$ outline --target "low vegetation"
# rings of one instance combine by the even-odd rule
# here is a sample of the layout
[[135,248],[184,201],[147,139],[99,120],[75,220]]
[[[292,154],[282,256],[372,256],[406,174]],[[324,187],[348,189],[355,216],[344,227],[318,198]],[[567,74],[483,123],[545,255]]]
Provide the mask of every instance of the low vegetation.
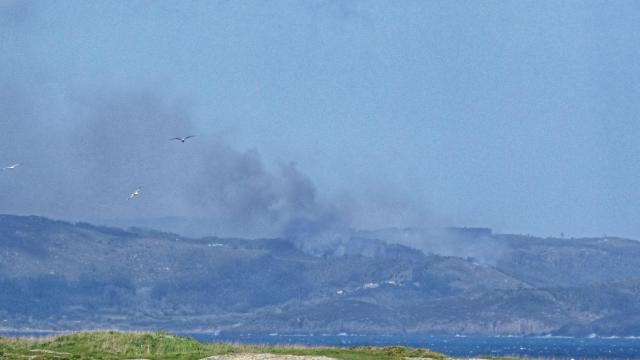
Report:
[[447,359],[446,356],[423,349],[416,349],[398,346],[339,348],[268,345],[248,345],[225,343],[206,344],[187,337],[178,337],[165,333],[111,332],[85,332],[42,339],[18,339],[0,338],[0,359],[29,359],[34,360],[87,359],[147,359],[151,360],[178,359],[200,359],[215,355],[267,353],[271,354],[313,356],[324,356],[338,359],[351,360],[390,360],[412,358]]

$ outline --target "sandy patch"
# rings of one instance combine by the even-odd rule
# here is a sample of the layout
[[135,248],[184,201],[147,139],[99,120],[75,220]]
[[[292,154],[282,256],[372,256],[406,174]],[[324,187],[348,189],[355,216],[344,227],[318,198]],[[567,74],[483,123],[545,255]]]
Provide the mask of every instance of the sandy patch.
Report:
[[229,355],[221,355],[213,356],[201,359],[202,360],[335,360],[335,359],[323,356],[307,356],[289,355],[267,354],[231,354]]

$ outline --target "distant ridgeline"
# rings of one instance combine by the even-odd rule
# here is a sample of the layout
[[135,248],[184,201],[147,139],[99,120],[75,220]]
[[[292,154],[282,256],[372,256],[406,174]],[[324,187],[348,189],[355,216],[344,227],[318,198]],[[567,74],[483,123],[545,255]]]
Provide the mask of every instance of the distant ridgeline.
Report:
[[245,240],[210,237],[195,239],[164,232],[131,228],[127,230],[50,220],[45,218],[0,215],[0,330],[23,329],[74,329],[89,328],[154,329],[240,333],[303,333],[540,335],[640,335],[640,242],[617,238],[564,239],[495,234],[487,228],[451,228],[438,232],[416,229],[386,229],[358,233],[338,244],[342,248],[316,256],[302,250],[288,239]]
[[475,227],[447,227],[446,230],[447,231],[454,235],[472,238],[480,238],[491,237],[493,234],[491,228]]

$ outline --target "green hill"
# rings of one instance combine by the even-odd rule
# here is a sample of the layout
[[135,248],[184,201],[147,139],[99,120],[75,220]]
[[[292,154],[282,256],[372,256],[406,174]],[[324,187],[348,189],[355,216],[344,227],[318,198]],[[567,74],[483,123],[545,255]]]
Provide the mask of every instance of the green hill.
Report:
[[86,359],[98,360],[133,359],[151,359],[155,360],[168,359],[201,359],[216,355],[241,354],[271,354],[309,356],[324,356],[338,359],[351,360],[391,360],[408,358],[448,359],[445,355],[436,353],[423,349],[415,349],[397,346],[378,348],[374,347],[340,348],[319,347],[246,345],[223,343],[206,344],[190,338],[173,336],[165,333],[123,332],[85,332],[39,340],[29,339],[16,339],[0,338],[0,359],[29,359],[33,360]]

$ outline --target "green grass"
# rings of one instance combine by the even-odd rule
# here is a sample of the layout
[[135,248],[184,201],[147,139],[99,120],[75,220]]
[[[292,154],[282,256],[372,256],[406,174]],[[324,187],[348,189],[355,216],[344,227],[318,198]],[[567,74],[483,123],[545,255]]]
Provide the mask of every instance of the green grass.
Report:
[[33,360],[88,359],[104,360],[127,359],[175,360],[200,359],[208,356],[241,353],[263,353],[297,355],[324,356],[346,360],[399,360],[408,357],[430,358],[440,360],[449,358],[444,355],[422,349],[416,349],[398,346],[341,348],[265,345],[249,345],[222,343],[206,344],[190,338],[173,336],[166,333],[121,332],[85,332],[43,339],[16,339],[0,338],[0,359],[29,359]]

